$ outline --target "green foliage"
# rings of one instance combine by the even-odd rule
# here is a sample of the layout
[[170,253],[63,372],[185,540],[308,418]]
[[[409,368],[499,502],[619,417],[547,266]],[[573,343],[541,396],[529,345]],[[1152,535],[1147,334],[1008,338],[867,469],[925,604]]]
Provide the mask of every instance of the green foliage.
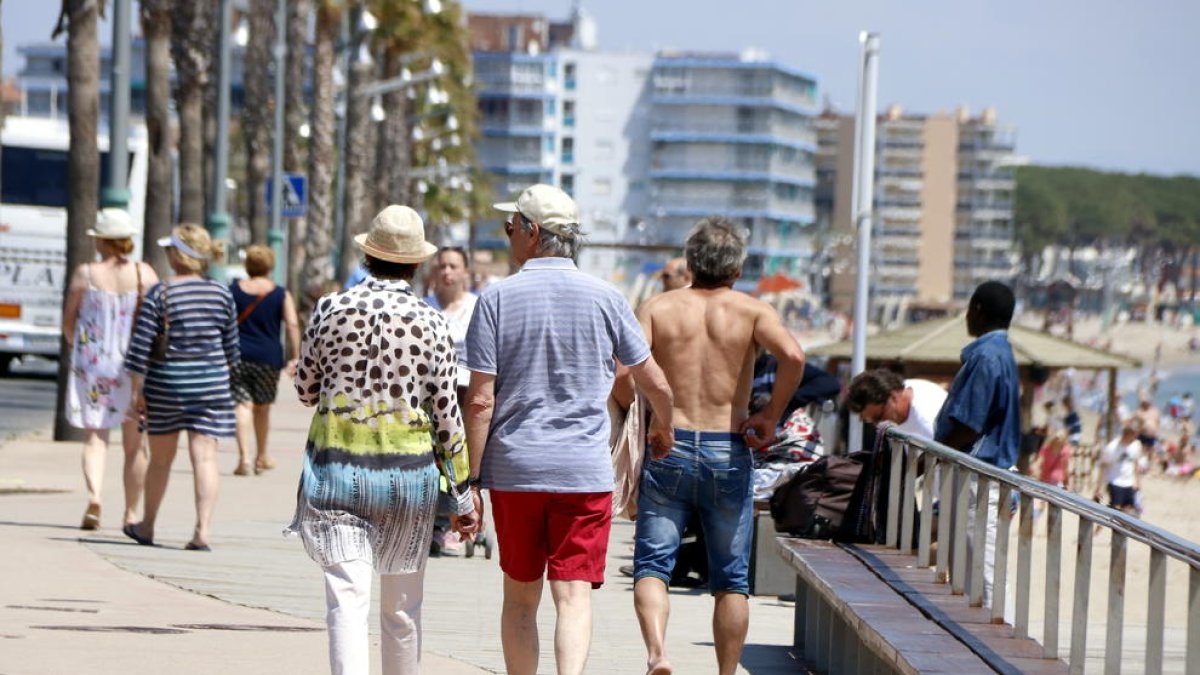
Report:
[[[429,222],[437,226],[476,217],[483,212],[487,201],[485,182],[479,179],[474,152],[474,142],[478,135],[478,105],[471,87],[472,67],[466,21],[459,0],[443,0],[441,11],[435,14],[425,13],[420,0],[370,0],[369,7],[379,20],[380,28],[373,35],[377,49],[403,55],[425,54],[407,64],[412,73],[427,72],[434,57],[444,66],[444,75],[435,81],[435,86],[446,92],[448,100],[430,101],[430,86],[420,87],[411,103],[411,113],[421,131],[420,140],[414,139],[411,151],[413,169],[436,168],[436,174],[424,180],[427,188],[421,201]],[[473,190],[464,189],[469,183]]]
[[1070,167],[1024,166],[1017,169],[1015,224],[1018,242],[1026,256],[1036,253],[1049,244],[1076,246],[1095,244],[1130,244],[1142,246],[1155,246],[1177,251],[1200,245],[1200,177],[1186,176],[1165,177],[1146,174],[1125,174]]

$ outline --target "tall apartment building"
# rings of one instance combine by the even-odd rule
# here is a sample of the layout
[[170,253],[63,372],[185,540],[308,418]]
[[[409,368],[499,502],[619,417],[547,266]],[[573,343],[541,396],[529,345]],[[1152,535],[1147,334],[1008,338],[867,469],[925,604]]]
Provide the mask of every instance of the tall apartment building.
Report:
[[591,244],[582,262],[592,272],[619,281],[678,249],[696,219],[713,213],[733,218],[749,230],[752,255],[748,271],[784,269],[799,271],[809,256],[808,233],[813,221],[816,80],[750,51],[745,54],[606,52],[595,49],[595,25],[578,8],[570,21],[559,23],[528,15],[471,15],[470,24],[483,136],[477,149],[481,164],[492,176],[496,192],[506,196],[537,180],[558,185],[576,197]]
[[[1014,128],[999,124],[991,108],[972,118],[964,109],[954,114],[906,115],[896,106],[878,118],[872,247],[871,291],[875,300],[913,300],[924,303],[944,303],[967,300],[977,285],[988,279],[1010,280],[1015,273],[1013,237]],[[828,296],[832,308],[848,312],[853,303],[856,261],[851,194],[853,178],[854,117],[826,112],[817,123],[819,139],[817,209],[828,256]]]

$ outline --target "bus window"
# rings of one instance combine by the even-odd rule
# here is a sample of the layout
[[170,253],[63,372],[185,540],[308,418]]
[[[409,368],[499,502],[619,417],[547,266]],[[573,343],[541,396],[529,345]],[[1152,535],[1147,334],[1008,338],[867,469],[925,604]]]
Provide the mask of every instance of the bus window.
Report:
[[[0,204],[65,208],[68,200],[68,153],[64,151],[12,146],[5,146],[0,153],[0,173],[4,181],[0,185]],[[107,185],[109,172],[107,152],[101,152],[99,160],[101,190]]]

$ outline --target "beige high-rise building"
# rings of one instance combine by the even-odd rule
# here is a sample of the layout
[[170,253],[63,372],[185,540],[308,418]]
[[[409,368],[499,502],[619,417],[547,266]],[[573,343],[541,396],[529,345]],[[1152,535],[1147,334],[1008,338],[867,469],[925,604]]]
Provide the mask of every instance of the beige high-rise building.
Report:
[[[879,117],[877,131],[871,290],[876,312],[890,300],[934,305],[965,301],[980,282],[991,279],[1011,281],[1016,267],[1013,253],[1014,129],[998,124],[991,108],[974,117],[962,109],[955,114],[912,115],[894,106]],[[830,112],[817,120],[818,137],[816,210],[827,254],[828,294],[832,309],[849,312],[853,303],[857,260],[852,198],[854,139],[854,117]]]

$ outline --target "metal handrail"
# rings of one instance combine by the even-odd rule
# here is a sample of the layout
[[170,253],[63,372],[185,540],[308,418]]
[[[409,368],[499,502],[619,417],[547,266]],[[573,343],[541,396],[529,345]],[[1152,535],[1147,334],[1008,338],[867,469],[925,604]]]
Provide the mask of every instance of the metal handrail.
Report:
[[[1200,546],[1114,509],[1097,504],[1062,489],[992,465],[923,437],[888,428],[881,431],[891,450],[884,544],[911,553],[916,546],[917,566],[934,568],[936,581],[950,584],[953,595],[967,594],[970,606],[989,606],[993,622],[1005,622],[1006,599],[1010,591],[1008,561],[1010,521],[1000,514],[1010,509],[1013,496],[1019,497],[1020,515],[1017,532],[1017,563],[1011,586],[1015,602],[1012,627],[1016,638],[1030,638],[1030,579],[1045,574],[1044,622],[1041,643],[1044,658],[1059,659],[1061,592],[1063,585],[1063,510],[1080,518],[1076,550],[1068,661],[1071,673],[1083,673],[1087,658],[1088,624],[1095,524],[1111,530],[1104,664],[1105,675],[1121,673],[1123,652],[1127,553],[1129,540],[1140,542],[1150,549],[1143,672],[1153,675],[1163,672],[1168,556],[1188,565],[1187,627],[1184,661],[1186,675],[1200,675]],[[1035,571],[1032,566],[1035,499],[1045,503],[1047,523],[1045,566]],[[935,492],[942,506],[938,510],[936,543],[932,535]],[[918,494],[916,479],[922,465],[926,475]],[[994,555],[987,552],[994,526]],[[915,511],[919,497],[921,511],[918,519]],[[984,580],[991,568],[991,581]]]
[[929,452],[942,460],[963,466],[970,470],[1064,509],[1094,523],[1114,529],[1130,539],[1143,543],[1189,565],[1200,567],[1200,546],[1160,528],[1109,507],[1101,505],[1068,491],[1012,471],[1001,470],[968,454],[919,436],[906,433],[893,428],[884,432],[887,436]]

